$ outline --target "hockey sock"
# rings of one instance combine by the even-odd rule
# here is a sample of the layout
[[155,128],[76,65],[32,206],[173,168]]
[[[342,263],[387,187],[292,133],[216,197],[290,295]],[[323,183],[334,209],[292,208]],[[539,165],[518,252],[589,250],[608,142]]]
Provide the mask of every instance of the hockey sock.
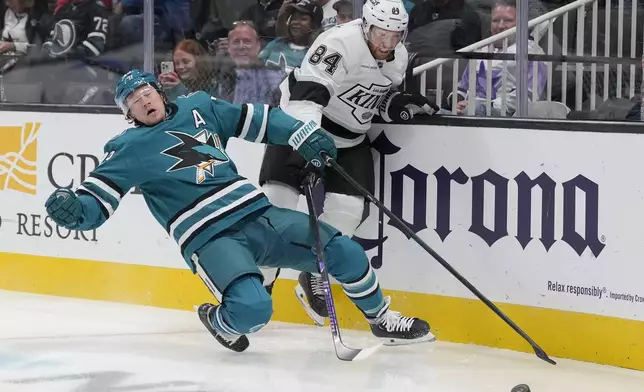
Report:
[[330,275],[340,282],[345,293],[367,317],[376,317],[378,313],[385,305],[384,297],[379,285],[378,279],[368,260],[363,248],[357,243],[344,236],[333,237],[327,246],[326,251],[328,270]]
[[380,311],[386,304],[384,297],[379,285],[377,277],[370,265],[369,264],[366,272],[358,279],[351,282],[341,283],[344,292],[366,316],[372,318],[377,316]]
[[225,335],[229,335],[238,336],[242,334],[235,330],[230,325],[226,320],[226,311],[223,305],[220,305],[216,307],[215,311],[211,312],[209,316],[209,320],[212,326],[216,331]]

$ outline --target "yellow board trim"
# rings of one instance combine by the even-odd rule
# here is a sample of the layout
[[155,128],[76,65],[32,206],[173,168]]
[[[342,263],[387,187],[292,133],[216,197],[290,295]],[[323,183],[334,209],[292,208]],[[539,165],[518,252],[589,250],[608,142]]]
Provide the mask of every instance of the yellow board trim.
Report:
[[[187,270],[169,268],[6,253],[0,253],[0,289],[186,310],[193,310],[194,305],[214,301],[212,296],[200,279]],[[518,305],[497,303],[497,305],[552,356],[623,367],[644,371],[644,322],[573,312]],[[438,340],[460,343],[468,343],[527,352],[533,351],[518,335],[480,301],[461,298],[387,290],[384,295],[390,295],[396,310],[428,320]],[[276,283],[273,294],[275,301],[273,318],[278,321],[312,324],[293,293],[296,281],[281,279]],[[367,330],[367,322],[342,292],[338,285],[334,290],[341,328]]]

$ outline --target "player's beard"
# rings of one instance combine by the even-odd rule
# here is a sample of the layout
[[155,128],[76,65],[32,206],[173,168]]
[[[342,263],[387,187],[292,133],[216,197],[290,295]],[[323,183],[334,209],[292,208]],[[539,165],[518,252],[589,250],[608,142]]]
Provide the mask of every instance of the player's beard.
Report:
[[370,42],[368,44],[371,53],[375,60],[386,60],[390,58],[395,48],[390,49],[386,48],[379,47]]

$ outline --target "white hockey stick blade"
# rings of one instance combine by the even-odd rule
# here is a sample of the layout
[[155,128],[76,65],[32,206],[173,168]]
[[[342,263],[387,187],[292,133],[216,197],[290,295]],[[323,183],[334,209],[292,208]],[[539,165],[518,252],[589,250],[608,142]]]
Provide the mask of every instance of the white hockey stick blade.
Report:
[[338,359],[346,361],[359,361],[365,359],[370,356],[375,352],[382,347],[382,343],[375,346],[363,349],[355,349],[345,346],[341,339],[338,337],[334,337],[334,346]]

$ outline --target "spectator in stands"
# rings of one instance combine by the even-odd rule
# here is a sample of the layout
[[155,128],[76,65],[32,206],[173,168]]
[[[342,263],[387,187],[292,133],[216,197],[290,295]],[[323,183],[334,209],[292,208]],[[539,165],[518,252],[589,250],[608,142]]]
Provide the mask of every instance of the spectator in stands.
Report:
[[96,60],[105,50],[109,22],[108,19],[111,13],[102,2],[95,0],[73,0],[61,6],[54,16],[54,23],[49,36],[39,53],[29,57],[31,75],[30,80],[43,83],[44,98],[42,103],[51,103],[58,104],[62,103],[85,104],[93,103],[102,104],[108,101],[105,85],[107,81],[106,69],[96,65]]
[[[59,0],[56,2],[56,6],[53,14],[57,13],[62,6],[68,3],[73,0]],[[100,0],[105,6],[108,9],[112,9],[113,5],[113,4],[112,0]]]
[[204,91],[215,97],[218,96],[218,84],[214,78],[215,74],[213,64],[213,60],[206,50],[196,40],[188,39],[180,42],[175,48],[173,52],[173,57],[174,71],[163,73],[159,75],[158,79],[163,86],[167,97],[170,101],[174,101],[178,96],[197,91]]
[[[26,55],[30,45],[42,43],[48,34],[50,26],[43,26],[41,19],[44,13],[44,9],[34,9],[34,0],[7,0],[7,7],[1,27],[2,33],[0,43],[0,54],[7,54]],[[2,60],[2,69],[6,70],[5,66],[9,63]],[[10,62],[15,63],[15,59],[6,59]]]
[[[420,35],[419,39],[426,40],[435,40],[437,34],[433,30],[431,25],[438,21],[444,21],[451,20],[454,22],[448,27],[451,31],[449,33],[450,40],[449,45],[455,51],[481,40],[482,36],[481,19],[477,12],[472,8],[463,0],[428,0],[414,7],[410,15],[409,29],[410,37],[414,34]],[[441,28],[445,28],[446,24],[441,24]]]
[[286,71],[279,67],[269,66],[261,64],[259,60],[260,46],[259,35],[256,27],[251,21],[240,21],[233,24],[233,29],[229,32],[227,56],[218,55],[217,80],[219,84],[219,97],[234,103],[260,103],[278,106],[280,96],[279,85],[286,77]]
[[[154,0],[154,23],[155,45],[157,49],[167,47],[172,48],[177,43],[186,38],[190,38],[194,35],[193,26],[190,13],[190,0]],[[118,4],[124,15],[120,23],[119,28],[122,44],[127,45],[137,43],[143,41],[143,0],[123,0]]]
[[323,30],[327,30],[333,27],[337,24],[337,10],[332,6],[339,0],[317,0],[318,4],[322,6],[323,12],[323,19],[321,24]]
[[251,21],[256,25],[261,47],[263,47],[269,42],[278,36],[277,33],[276,28],[279,12],[284,0],[257,0],[257,2],[246,9],[240,16],[240,20],[247,20]]
[[409,15],[415,7],[416,5],[416,3],[422,3],[426,0],[402,0],[405,8]]
[[191,12],[193,16],[193,20],[195,32],[195,38],[211,55],[215,55],[218,48],[218,42],[227,40],[228,29],[226,26],[232,25],[233,21],[238,19],[235,17],[229,21],[230,16],[236,12],[238,7],[231,7],[227,5],[230,3],[238,4],[239,0],[191,0]]
[[86,58],[100,55],[104,50],[106,43],[108,28],[108,18],[111,14],[99,0],[73,0],[61,6],[54,16],[54,26],[47,41],[43,45],[43,54],[52,58]]
[[339,25],[350,21],[354,19],[353,15],[354,7],[353,3],[348,0],[338,0],[333,4],[333,8],[336,10],[337,14],[336,24]]
[[[456,109],[456,115],[467,115],[467,107],[470,103],[475,105],[475,111],[477,115],[486,115],[486,99],[487,73],[486,68],[488,60],[472,60],[466,67],[458,84],[458,89],[457,93],[459,98]],[[506,81],[503,85],[503,74],[504,66],[502,60],[491,60],[491,82],[492,90],[490,94],[492,110],[492,115],[502,115],[502,106],[504,98],[506,103],[506,115],[512,115],[516,109],[516,80],[517,74],[516,63],[513,59],[506,61]],[[511,0],[496,0],[492,10],[491,19],[491,34],[494,35],[516,26],[516,3]],[[547,67],[545,62],[528,62],[528,98],[532,101],[537,101],[543,92],[547,81]],[[476,71],[475,92],[469,91],[469,67],[471,63],[476,64]],[[544,54],[542,48],[529,37],[528,48],[528,54]],[[516,42],[509,41],[506,53],[516,53]],[[494,43],[494,53],[502,53],[502,40]],[[537,91],[533,93],[533,78],[537,78]],[[447,105],[451,105],[452,100],[451,93],[447,100]],[[489,46],[479,50],[479,52],[488,52]]]
[[315,39],[320,28],[323,16],[322,7],[317,4],[316,0],[302,0],[295,3],[291,2],[285,3],[280,12],[278,23],[285,19],[287,20],[287,33],[283,36],[272,41],[262,50],[259,56],[260,61],[266,65],[273,65],[283,68],[288,73],[301,64],[305,56],[308,49]]

